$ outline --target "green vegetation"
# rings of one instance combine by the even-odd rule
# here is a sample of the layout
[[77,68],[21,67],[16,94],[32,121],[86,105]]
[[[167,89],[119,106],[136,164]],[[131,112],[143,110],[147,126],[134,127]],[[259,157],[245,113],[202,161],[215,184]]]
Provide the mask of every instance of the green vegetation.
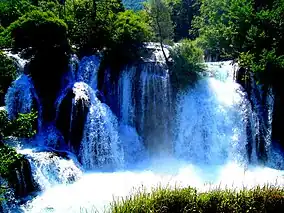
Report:
[[[15,171],[15,168],[19,168],[20,164],[21,165],[23,158],[21,155],[17,154],[15,150],[12,148],[2,144],[1,140],[0,143],[0,176],[1,178],[5,178],[11,185],[15,177],[12,176],[16,175],[11,171]],[[3,199],[1,196],[1,194],[5,193],[5,188],[0,185],[0,204]]]
[[[33,112],[26,114],[19,114],[16,120],[9,120],[6,110],[0,110],[0,177],[6,179],[10,185],[15,189],[16,195],[26,195],[27,191],[34,191],[34,186],[31,180],[30,168],[29,164],[25,158],[21,155],[17,153],[15,149],[3,144],[3,139],[9,136],[12,136],[24,138],[28,138],[33,137],[36,133],[36,123],[37,113]],[[28,185],[26,189],[18,183],[16,171],[20,171],[24,172],[24,178]],[[5,188],[0,187],[0,204],[1,202],[1,194],[5,192]]]
[[37,113],[33,111],[31,113],[25,114],[19,114],[17,118],[14,120],[9,120],[8,117],[7,112],[4,110],[0,110],[0,139],[9,136],[13,136],[23,138],[28,138],[32,137],[36,134],[37,122]]
[[212,213],[217,212],[256,212],[260,213],[263,212],[279,213],[283,211],[284,203],[284,190],[279,188],[271,187],[258,187],[251,190],[244,189],[240,191],[226,190],[221,190],[217,189],[206,193],[198,193],[196,189],[191,188],[177,189],[159,188],[150,193],[144,191],[126,198],[126,200],[114,201],[111,206],[111,212],[119,213],[136,212],[142,213],[145,212],[197,212],[203,213],[208,212]]
[[284,56],[282,48],[284,42],[283,38],[284,28],[282,22],[283,18],[284,4],[282,0],[263,1],[245,0],[219,0],[213,1],[207,0],[203,0],[200,10],[200,16],[195,18],[195,28],[199,30],[200,36],[204,41],[204,48],[211,54],[216,55],[220,58],[226,58],[238,60],[241,66],[255,72],[260,82],[275,87],[279,86],[279,76],[284,67]]
[[[0,177],[6,179],[8,184],[8,186],[12,187],[14,189],[16,198],[18,197],[22,197],[26,196],[31,192],[33,192],[36,188],[36,187],[33,182],[30,165],[27,159],[26,159],[21,155],[17,153],[15,149],[0,143]],[[0,204],[1,202],[1,198],[4,199],[1,196],[1,193],[5,193],[6,188],[1,186],[0,187]],[[19,180],[18,177],[19,174],[21,174],[21,180]],[[25,184],[23,185],[21,181],[22,180]]]
[[16,21],[11,24],[4,32],[6,34],[10,34],[13,39],[12,46],[17,49],[22,50],[28,50],[33,52],[32,56],[38,53],[37,52],[52,48],[66,46],[67,40],[67,25],[63,21],[59,19],[51,12],[42,12],[35,9],[34,11],[27,13]]
[[12,148],[5,145],[1,145],[0,148],[0,154],[1,152],[0,159],[0,176],[4,178],[9,179],[13,177],[10,177],[10,171],[14,169],[21,160],[22,158],[22,156],[16,153],[16,151]]
[[171,50],[171,54],[173,61],[171,76],[175,87],[178,87],[183,88],[189,85],[191,85],[195,83],[200,76],[199,74],[204,71],[205,67],[206,66],[202,63],[203,61],[203,53],[202,49],[198,46],[197,42],[185,39],[186,40],[183,40]]
[[16,68],[13,61],[6,56],[0,51],[0,106],[3,106],[4,104],[4,98],[7,91],[13,80],[15,80],[15,79],[17,75]]

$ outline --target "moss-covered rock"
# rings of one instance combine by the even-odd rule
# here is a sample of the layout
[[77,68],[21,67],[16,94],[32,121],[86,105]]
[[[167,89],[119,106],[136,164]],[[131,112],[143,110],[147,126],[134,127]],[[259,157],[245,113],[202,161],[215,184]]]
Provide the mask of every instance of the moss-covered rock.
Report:
[[27,159],[26,159],[21,155],[16,152],[15,149],[14,149],[2,143],[0,145],[0,176],[6,180],[8,181],[8,185],[15,190],[15,195],[17,198],[26,196],[30,193],[36,190],[36,185],[33,179],[31,172],[31,168],[29,163]]

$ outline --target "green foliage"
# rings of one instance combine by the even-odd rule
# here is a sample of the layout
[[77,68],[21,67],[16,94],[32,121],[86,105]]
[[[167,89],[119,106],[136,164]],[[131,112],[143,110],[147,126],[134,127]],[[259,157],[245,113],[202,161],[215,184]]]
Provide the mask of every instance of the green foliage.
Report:
[[151,25],[155,33],[157,40],[161,43],[169,43],[172,41],[174,33],[174,28],[173,23],[171,18],[171,14],[172,12],[170,7],[166,1],[164,0],[148,0],[148,2],[144,4],[146,10],[149,15],[151,21]]
[[127,40],[134,44],[136,43],[140,43],[147,41],[151,36],[151,31],[150,26],[146,23],[144,21],[142,17],[130,10],[127,10],[127,11],[119,13],[116,20],[114,24],[114,26],[116,33],[115,32],[117,42],[123,41],[127,41]]
[[[79,49],[82,54],[92,54],[95,50],[110,49],[113,45],[115,41],[115,30],[114,24],[120,11],[121,13],[124,9],[122,4],[120,0],[99,0],[95,1],[85,0],[80,1],[74,2],[73,7],[73,15],[74,19],[72,21],[69,17],[68,23],[69,27],[69,35],[72,43]],[[94,6],[94,1],[96,3]]]
[[[1,143],[1,140],[0,142],[0,177],[5,179],[6,180],[7,180],[8,185],[14,188],[16,196],[17,195],[19,195],[21,191],[21,186],[19,186],[19,181],[17,177],[17,171],[23,171],[23,175],[26,175],[28,170],[27,169],[27,161],[22,155],[18,154],[14,148],[8,146]],[[5,199],[1,194],[4,194],[7,186],[5,185],[4,187],[0,186],[0,203]],[[23,177],[28,185],[29,188],[30,183],[26,181],[30,181],[24,177]]]
[[257,187],[251,190],[244,189],[239,191],[227,190],[218,190],[218,189],[204,193],[198,193],[196,189],[190,188],[177,189],[159,188],[154,190],[149,194],[145,190],[131,196],[124,200],[114,201],[111,206],[111,212],[119,213],[136,212],[142,213],[151,212],[198,212],[202,213],[209,212],[264,212],[282,212],[284,205],[284,190],[280,188],[270,187]]
[[250,26],[250,18],[253,9],[252,5],[251,0],[219,0],[215,1],[207,0],[203,0],[200,10],[200,16],[195,18],[194,23],[195,28],[199,30],[200,36],[202,36],[205,42],[203,48],[206,49],[209,54],[220,56],[222,58],[234,57],[235,53],[239,52],[242,47],[242,40],[246,35],[247,30]]
[[[117,18],[114,23],[115,33],[115,37],[114,39],[116,45],[111,48],[116,50],[115,54],[120,54],[122,61],[124,57],[126,63],[128,59],[130,60],[136,57],[138,53],[140,48],[143,47],[143,42],[146,42],[152,35],[151,29],[149,25],[144,21],[143,17],[133,11],[127,10],[118,14]],[[121,52],[121,50],[122,49],[125,51]]]
[[13,38],[12,43],[14,48],[21,50],[29,50],[31,49],[30,54],[35,54],[39,51],[55,48],[59,47],[68,48],[67,35],[67,25],[63,21],[58,18],[51,12],[43,12],[36,10],[27,13],[9,26],[5,31],[5,35]]
[[197,43],[198,42],[185,39],[186,40],[183,40],[178,44],[171,50],[171,56],[173,60],[172,73],[171,71],[173,82],[175,87],[180,88],[184,88],[191,84],[195,83],[199,76],[200,72],[204,71],[203,57],[203,53],[202,49],[198,47]]
[[2,141],[1,140],[6,136],[6,132],[8,131],[6,131],[9,124],[9,120],[8,118],[7,111],[2,109],[0,111],[0,146],[1,144]]
[[14,120],[9,120],[8,117],[6,110],[0,110],[0,138],[4,138],[8,136],[12,136],[24,138],[28,138],[32,137],[36,134],[37,114],[36,112],[32,111],[31,113],[25,114],[19,114],[17,118]]
[[171,8],[172,12],[171,18],[174,24],[174,41],[178,41],[185,38],[195,39],[196,37],[196,33],[192,27],[192,23],[194,16],[195,16],[199,14],[200,4],[200,0],[167,0],[168,3]]
[[208,0],[203,0],[199,17],[195,18],[194,23],[195,28],[199,30],[200,36],[203,40],[203,47],[209,55],[216,55],[222,58],[237,59],[242,67],[254,72],[258,78],[260,83],[268,84],[273,86],[280,85],[279,75],[283,72],[284,58],[282,47],[284,44],[283,31],[284,33],[284,27],[282,23],[283,18],[284,4],[283,0],[264,1],[242,0],[218,0],[214,1]]
[[11,135],[16,137],[27,138],[33,137],[36,133],[36,129],[37,113],[33,111],[31,113],[25,114],[19,114],[17,119],[11,122],[10,126],[9,127],[9,132],[11,132]]
[[1,0],[0,3],[0,25],[1,25],[6,28],[7,27],[13,22],[17,20],[20,17],[33,8],[29,0]]
[[4,104],[4,98],[7,91],[9,87],[12,82],[17,76],[16,68],[12,60],[8,58],[5,54],[0,51],[0,106],[3,106]]
[[16,153],[16,151],[12,148],[5,145],[0,145],[0,176],[4,178],[9,178],[10,172],[12,170],[19,164],[22,159],[22,156]]

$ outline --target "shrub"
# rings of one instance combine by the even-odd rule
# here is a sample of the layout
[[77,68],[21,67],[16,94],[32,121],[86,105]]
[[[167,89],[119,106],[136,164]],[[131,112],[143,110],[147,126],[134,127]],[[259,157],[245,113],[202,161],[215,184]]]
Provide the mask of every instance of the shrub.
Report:
[[183,40],[175,46],[170,52],[173,60],[173,65],[171,71],[174,86],[178,88],[184,88],[193,83],[198,79],[199,75],[200,72],[204,71],[204,69],[205,65],[201,62],[203,62],[203,53],[202,49],[198,47],[196,41],[187,40]]
[[17,49],[22,50],[27,50],[32,51],[29,53],[33,55],[36,53],[43,50],[48,50],[54,48],[66,48],[68,51],[67,32],[67,26],[62,20],[58,18],[51,12],[43,12],[36,10],[27,13],[16,21],[11,24],[2,34],[2,36],[6,41],[12,38],[12,42],[11,46]]
[[1,108],[0,113],[0,146],[1,144],[2,137],[3,139],[7,134],[6,135],[7,131],[7,128],[9,124],[9,122],[8,115],[6,110],[2,110]]
[[122,12],[118,13],[117,18],[114,23],[114,30],[115,28],[114,37],[114,41],[106,55],[106,57],[109,57],[109,64],[113,64],[111,66],[118,64],[118,66],[126,64],[132,61],[138,59],[140,51],[143,46],[144,42],[148,41],[152,36],[150,25],[145,21],[145,17],[141,14],[139,14],[129,10]]
[[4,138],[8,136],[12,136],[24,138],[28,138],[32,137],[36,134],[37,122],[37,113],[34,111],[30,112],[32,113],[24,114],[19,114],[17,118],[17,119],[11,121],[8,118],[7,112],[4,110],[0,110],[0,138]]
[[12,148],[5,145],[0,145],[0,176],[4,178],[9,178],[10,170],[12,170],[16,165],[22,158],[22,156],[15,151],[16,150]]

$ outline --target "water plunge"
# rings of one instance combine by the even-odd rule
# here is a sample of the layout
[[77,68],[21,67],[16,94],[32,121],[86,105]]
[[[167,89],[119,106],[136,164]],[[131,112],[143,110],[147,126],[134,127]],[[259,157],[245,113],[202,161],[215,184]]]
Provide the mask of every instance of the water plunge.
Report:
[[[271,121],[273,104],[269,98],[267,106],[268,112],[264,118],[267,125],[260,127],[260,117],[249,100],[247,94],[241,86],[234,81],[236,68],[228,62],[220,63],[208,63],[207,76],[198,81],[195,85],[177,94],[174,101],[171,88],[169,74],[163,63],[144,63],[126,67],[122,71],[115,89],[112,84],[107,90],[113,90],[111,94],[117,96],[117,107],[102,102],[102,96],[97,87],[97,73],[100,62],[98,58],[92,56],[83,58],[76,73],[72,68],[69,74],[65,76],[63,86],[55,104],[57,111],[57,121],[62,117],[64,102],[69,108],[65,121],[66,129],[65,140],[67,148],[76,154],[83,168],[79,167],[76,159],[72,157],[65,159],[51,153],[32,151],[26,151],[32,166],[34,178],[40,186],[43,192],[20,208],[25,212],[79,212],[83,210],[90,212],[95,209],[102,212],[114,197],[126,196],[133,191],[133,187],[139,188],[143,185],[148,190],[153,186],[194,186],[203,191],[216,186],[242,188],[243,186],[252,187],[256,185],[270,183],[284,185],[284,171],[258,166],[260,151],[264,151],[268,157],[268,161],[281,167],[283,163],[283,157],[279,153],[275,159],[275,153],[269,151],[271,144]],[[265,141],[259,141],[250,136],[263,134],[259,132],[265,132]],[[81,132],[80,140],[75,143],[73,135],[79,128]],[[113,113],[114,109],[118,109],[118,113]],[[261,150],[262,145],[267,148]],[[248,162],[254,162],[254,166]]]

